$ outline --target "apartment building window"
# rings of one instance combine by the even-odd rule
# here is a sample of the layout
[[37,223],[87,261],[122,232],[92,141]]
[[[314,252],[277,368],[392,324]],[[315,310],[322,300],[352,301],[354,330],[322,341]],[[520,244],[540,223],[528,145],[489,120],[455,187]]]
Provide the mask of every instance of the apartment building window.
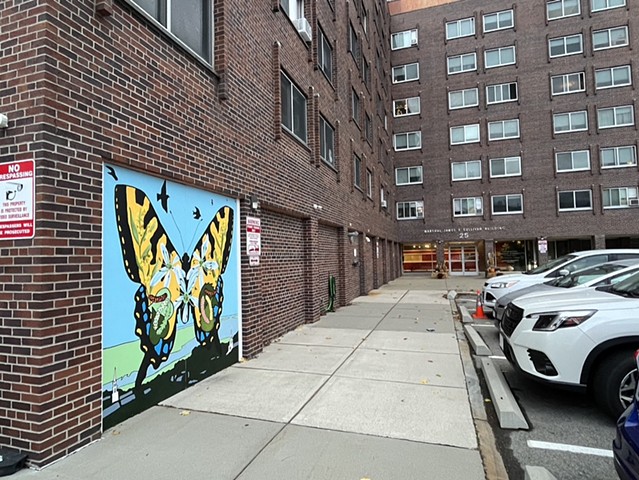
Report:
[[307,139],[307,99],[302,93],[282,71],[281,74],[281,116],[282,126],[305,144]]
[[454,109],[466,108],[476,106],[479,104],[478,99],[478,88],[470,88],[468,89],[458,90],[449,92],[448,96],[449,104],[449,109],[453,110]]
[[451,56],[447,58],[447,70],[449,75],[471,71],[477,70],[477,64],[476,53],[471,53],[463,54],[459,55]]
[[603,189],[602,195],[603,205],[604,208],[626,208],[632,205],[639,205],[637,191],[637,187],[619,187],[617,188],[609,188]]
[[631,85],[632,83],[631,70],[630,65],[625,65],[623,66],[619,66],[601,69],[597,69],[595,72],[595,81],[596,89],[602,89],[619,87]]
[[597,109],[598,127],[601,129],[621,127],[634,125],[634,112],[632,104],[627,106],[622,106]]
[[520,137],[520,132],[519,119],[511,119],[509,120],[497,121],[488,123],[488,136],[490,141],[518,138]]
[[362,77],[365,84],[369,90],[370,92],[371,86],[371,69],[369,64],[364,56],[362,56]]
[[396,185],[399,186],[418,184],[423,183],[423,170],[422,166],[415,166],[413,167],[406,167],[396,168],[395,172],[396,178]]
[[354,186],[361,190],[361,184],[362,166],[362,162],[360,157],[354,154],[353,157],[353,173],[354,177],[353,182],[354,182]]
[[593,50],[598,50],[614,48],[625,46],[629,44],[628,31],[628,26],[620,26],[622,27],[617,27],[593,32],[592,36],[593,38]]
[[454,145],[470,143],[477,143],[480,141],[479,124],[471,124],[469,125],[465,125],[453,127],[450,128],[450,137],[451,145]]
[[369,170],[366,171],[367,181],[367,197],[372,199],[373,183],[373,179],[372,172]]
[[293,20],[295,20],[304,17],[304,0],[280,0],[280,5],[283,11]]
[[600,149],[601,168],[615,168],[637,166],[637,160],[636,147],[632,145],[630,146],[606,147]]
[[472,17],[449,22],[446,25],[446,39],[448,40],[462,37],[471,36],[475,34],[475,19]]
[[583,131],[587,130],[588,126],[587,115],[587,111],[570,112],[553,115],[553,128],[555,134],[572,132]]
[[488,85],[486,88],[486,101],[488,105],[519,100],[518,99],[518,93],[517,82],[511,82],[502,84]]
[[412,81],[419,79],[419,63],[413,63],[394,67],[393,66],[392,73],[392,79],[394,84]]
[[556,170],[558,173],[565,172],[572,172],[577,171],[590,170],[590,154],[589,150],[580,150],[576,151],[560,152],[555,154],[556,164]]
[[551,76],[551,89],[552,95],[560,95],[586,91],[585,90],[585,72],[578,72],[574,73]]
[[572,191],[562,191],[558,193],[559,199],[559,211],[592,210],[592,194],[591,190],[574,190]]
[[323,30],[319,29],[319,37],[318,60],[318,65],[328,80],[332,83],[333,67],[333,50],[331,45]]
[[451,164],[452,178],[453,181],[463,181],[481,179],[481,161],[477,160],[461,162],[454,162]]
[[505,10],[502,11],[484,15],[483,18],[483,29],[484,33],[488,33],[494,31],[512,28],[514,27],[514,17],[513,10]]
[[511,194],[509,195],[495,195],[491,197],[492,209],[493,215],[518,214],[523,213],[523,196],[520,194]]
[[457,198],[453,199],[453,214],[455,217],[472,216],[479,216],[483,215],[483,199],[480,197],[468,197],[464,198]]
[[358,126],[360,125],[361,107],[361,103],[360,98],[356,91],[352,89],[352,117],[355,122]]
[[407,48],[418,45],[418,33],[416,29],[409,30],[396,33],[391,35],[391,49],[395,50]]
[[352,24],[349,24],[349,50],[357,66],[359,67],[361,59],[361,48],[360,41],[357,35],[357,33]]
[[420,113],[420,97],[411,97],[406,99],[396,100],[393,102],[393,106],[394,116],[397,117],[415,115]]
[[485,52],[485,68],[493,68],[515,64],[516,60],[515,46],[509,46],[507,47],[503,47],[487,50]]
[[495,178],[504,177],[521,176],[521,157],[517,156],[513,157],[495,158],[490,159],[490,177]]
[[415,132],[411,132],[398,134],[395,134],[393,138],[395,151],[399,151],[419,149],[421,148],[421,134],[420,130]]
[[547,1],[546,5],[547,15],[548,20],[552,20],[571,16],[580,15],[580,9],[579,0],[553,0],[551,1]]
[[615,8],[622,7],[626,6],[626,0],[592,0],[592,5],[591,9],[593,12]]
[[417,219],[424,217],[423,201],[410,201],[406,202],[397,202],[397,220]]
[[577,34],[554,38],[549,40],[549,54],[551,58],[564,56],[578,54],[583,52],[583,41],[582,34]]
[[326,119],[321,115],[319,119],[320,135],[320,156],[325,162],[334,167],[335,167],[334,142],[335,134],[334,129]]
[[208,0],[133,0],[133,2],[141,8],[167,31],[185,45],[200,58],[211,64],[213,60],[213,20],[212,1]]
[[373,142],[373,127],[372,120],[371,116],[367,113],[365,115],[365,136],[367,141],[371,146]]

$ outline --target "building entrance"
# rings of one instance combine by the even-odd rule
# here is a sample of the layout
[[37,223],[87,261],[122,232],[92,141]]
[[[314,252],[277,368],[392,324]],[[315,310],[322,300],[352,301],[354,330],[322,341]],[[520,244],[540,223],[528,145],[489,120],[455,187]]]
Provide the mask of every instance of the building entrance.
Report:
[[473,244],[449,244],[446,253],[447,261],[449,268],[449,273],[452,275],[476,275],[479,273],[478,256],[477,246]]

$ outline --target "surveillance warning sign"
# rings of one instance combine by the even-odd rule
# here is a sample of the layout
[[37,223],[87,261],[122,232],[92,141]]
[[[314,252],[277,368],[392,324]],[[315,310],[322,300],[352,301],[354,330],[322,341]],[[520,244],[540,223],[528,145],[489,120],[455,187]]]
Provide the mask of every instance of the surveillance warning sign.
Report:
[[34,223],[35,191],[35,164],[32,160],[7,163],[0,163],[0,240],[9,239],[13,240],[33,238],[35,231]]

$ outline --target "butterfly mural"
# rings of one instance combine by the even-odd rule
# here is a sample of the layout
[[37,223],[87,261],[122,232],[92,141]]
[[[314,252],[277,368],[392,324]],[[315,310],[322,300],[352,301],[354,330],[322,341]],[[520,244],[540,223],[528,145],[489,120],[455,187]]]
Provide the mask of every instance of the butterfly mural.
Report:
[[224,354],[218,333],[224,300],[222,275],[226,269],[231,249],[233,230],[233,210],[227,206],[221,207],[200,236],[190,255],[186,253],[179,254],[162,224],[150,200],[143,191],[133,186],[120,184],[115,186],[114,198],[115,216],[123,262],[128,278],[139,286],[134,295],[135,334],[139,339],[143,356],[135,381],[135,389],[139,390],[150,366],[156,369],[169,358],[174,345],[179,322],[186,323],[193,319],[195,337],[200,346],[216,349],[218,355]]

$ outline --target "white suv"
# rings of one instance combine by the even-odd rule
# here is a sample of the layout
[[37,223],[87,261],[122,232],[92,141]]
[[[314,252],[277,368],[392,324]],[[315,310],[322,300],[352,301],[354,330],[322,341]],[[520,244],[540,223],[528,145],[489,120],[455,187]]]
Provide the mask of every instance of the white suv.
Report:
[[486,281],[483,287],[481,298],[484,311],[488,314],[492,314],[497,299],[506,294],[528,286],[544,282],[548,280],[562,276],[587,267],[606,262],[629,258],[639,258],[639,249],[602,249],[576,252],[563,256],[522,274],[509,274],[495,277]]
[[546,382],[584,389],[588,387],[601,407],[615,417],[619,416],[632,399],[637,382],[637,372],[633,354],[639,347],[639,272],[615,285],[569,291],[544,297],[523,297],[516,299],[507,306],[500,327],[500,343],[507,358],[521,371],[535,378]]

